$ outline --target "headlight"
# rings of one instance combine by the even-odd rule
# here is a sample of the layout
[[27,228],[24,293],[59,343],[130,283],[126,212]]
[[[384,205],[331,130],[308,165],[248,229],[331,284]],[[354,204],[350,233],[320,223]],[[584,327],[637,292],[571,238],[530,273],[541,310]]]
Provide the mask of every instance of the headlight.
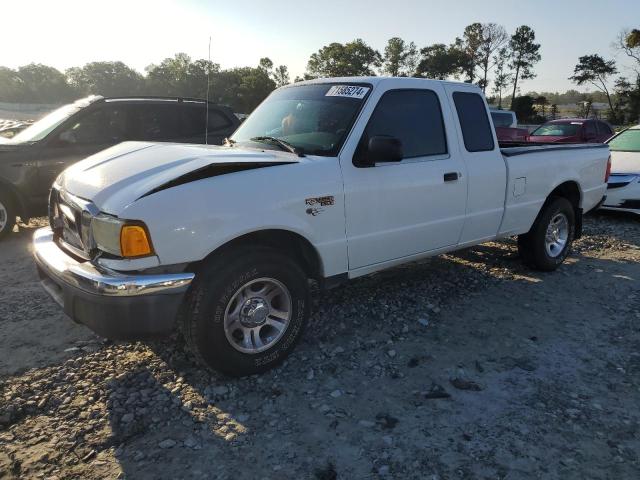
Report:
[[126,258],[132,258],[148,256],[154,254],[153,250],[151,240],[145,224],[139,221],[133,221],[120,219],[104,215],[100,215],[93,218],[92,223],[91,222],[93,238],[98,248],[103,251],[111,254]]

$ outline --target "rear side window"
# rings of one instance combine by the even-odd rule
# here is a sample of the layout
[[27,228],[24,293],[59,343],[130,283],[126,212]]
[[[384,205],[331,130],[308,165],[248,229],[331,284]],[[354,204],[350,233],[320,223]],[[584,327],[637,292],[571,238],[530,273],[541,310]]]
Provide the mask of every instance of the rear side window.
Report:
[[148,141],[168,141],[181,137],[178,128],[180,120],[180,113],[176,106],[171,104],[153,104],[149,105],[137,105],[135,109],[135,124],[137,127],[137,139]]
[[598,128],[601,134],[606,135],[612,135],[613,133],[611,129],[606,123],[602,122],[598,122]]
[[487,114],[486,108],[482,98],[479,94],[464,92],[453,92],[453,98],[460,123],[466,150],[470,152],[491,151],[495,148],[492,130]]
[[596,127],[595,122],[586,122],[584,127],[585,135],[589,136],[593,136],[597,135]]
[[[182,108],[182,112],[183,122],[181,127],[182,133],[185,137],[204,136],[206,125],[206,105],[195,105],[193,106],[186,106]],[[215,132],[229,127],[231,123],[229,119],[224,114],[218,110],[210,107],[209,112],[208,132]]]
[[495,127],[511,127],[513,123],[513,117],[511,113],[491,111],[491,116]]
[[374,136],[392,136],[397,138],[401,141],[403,150],[403,158],[410,158],[447,154],[446,138],[441,109],[439,100],[435,92],[428,90],[392,90],[385,93],[378,103],[368,123],[363,140],[367,141]]

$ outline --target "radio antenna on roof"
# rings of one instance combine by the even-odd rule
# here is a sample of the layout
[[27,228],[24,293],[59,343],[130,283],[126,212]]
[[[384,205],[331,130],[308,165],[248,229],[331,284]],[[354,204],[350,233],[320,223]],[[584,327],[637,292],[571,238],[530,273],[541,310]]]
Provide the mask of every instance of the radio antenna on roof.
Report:
[[209,38],[208,53],[207,76],[206,104],[206,108],[205,131],[205,145],[208,145],[208,134],[209,112],[209,104],[210,82],[211,58],[211,35]]

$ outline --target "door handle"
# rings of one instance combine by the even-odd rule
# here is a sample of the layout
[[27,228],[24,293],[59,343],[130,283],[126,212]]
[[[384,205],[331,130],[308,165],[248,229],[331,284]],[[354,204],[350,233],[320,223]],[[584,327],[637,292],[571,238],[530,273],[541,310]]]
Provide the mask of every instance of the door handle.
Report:
[[447,182],[455,181],[459,179],[459,173],[457,172],[449,172],[444,174],[444,181]]

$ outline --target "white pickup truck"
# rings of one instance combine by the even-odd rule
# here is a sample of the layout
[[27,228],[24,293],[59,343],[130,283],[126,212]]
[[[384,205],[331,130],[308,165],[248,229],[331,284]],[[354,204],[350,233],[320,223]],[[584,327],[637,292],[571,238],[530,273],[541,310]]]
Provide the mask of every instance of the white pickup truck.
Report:
[[521,259],[536,269],[553,270],[563,261],[580,232],[582,215],[601,203],[607,184],[609,149],[604,145],[499,148],[484,97],[474,85],[420,79],[375,77],[324,79],[298,83],[278,89],[266,99],[223,146],[125,142],[75,164],[58,177],[50,196],[50,227],[35,232],[34,253],[44,288],[62,305],[69,316],[104,336],[117,339],[134,339],[166,334],[179,327],[192,351],[204,364],[232,375],[254,374],[272,367],[287,357],[302,333],[310,310],[309,279],[324,287],[399,264],[517,234]]

